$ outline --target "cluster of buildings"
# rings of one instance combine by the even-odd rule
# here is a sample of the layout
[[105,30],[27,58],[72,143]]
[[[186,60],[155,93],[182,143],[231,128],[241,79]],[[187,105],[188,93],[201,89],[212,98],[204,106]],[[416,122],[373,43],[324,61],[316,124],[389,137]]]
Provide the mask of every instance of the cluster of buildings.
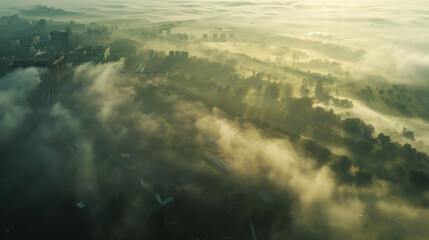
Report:
[[158,31],[159,35],[162,36],[171,36],[171,29],[169,28],[160,28]]
[[[168,27],[163,27],[158,29],[157,37],[167,37],[176,39],[181,40],[188,40],[190,36],[186,33],[176,33],[172,34],[171,30],[171,26],[166,26]],[[219,41],[223,41],[230,40],[234,39],[235,35],[233,32],[229,32],[225,33],[226,32],[223,32],[219,33],[213,33],[211,34],[205,33],[202,35],[202,39],[204,40]],[[143,35],[148,33],[142,33]]]
[[232,40],[236,37],[234,32],[220,32],[208,33],[204,33],[201,38],[195,36],[191,34],[186,33],[172,32],[173,25],[164,26],[159,28],[154,28],[148,31],[141,32],[141,41],[157,38],[162,38],[175,41],[179,40],[183,41],[192,40],[200,40],[198,39],[209,41],[221,41]]
[[[164,228],[172,235],[187,237],[184,239],[268,239],[270,223],[266,213],[270,207],[275,204],[274,198],[266,192],[260,192],[256,194],[267,207],[262,207],[263,210],[254,210],[251,216],[245,213],[245,203],[247,198],[245,194],[230,194],[216,204],[205,204],[205,200],[184,199],[177,190],[176,185],[192,185],[195,175],[187,172],[179,175],[172,187],[168,185],[168,176],[162,176],[163,179],[157,180],[152,179],[144,180],[139,176],[141,167],[135,156],[128,152],[123,152],[110,156],[124,172],[121,181],[125,183],[122,190],[127,193],[132,209],[141,212],[148,218],[158,215]],[[90,61],[100,63],[109,61],[111,53],[111,47],[102,45],[88,44],[101,38],[105,40],[109,33],[105,28],[99,29],[89,29],[81,34],[74,34],[71,27],[66,27],[64,31],[50,30],[47,21],[42,19],[36,23],[18,18],[18,16],[0,17],[0,40],[2,44],[0,51],[0,73],[6,73],[14,68],[34,66],[48,68],[48,80],[58,83],[66,77],[68,63],[77,64]],[[233,166],[215,155],[215,151],[204,151],[202,157],[216,168],[227,174],[233,173]],[[84,215],[91,215],[90,208],[97,204],[105,204],[104,202],[90,196],[82,196],[73,202],[73,206]],[[163,59],[178,61],[187,61],[189,57],[188,51],[171,51]],[[78,150],[71,139],[66,138],[62,141],[67,154],[74,155]],[[219,39],[217,34],[213,34],[212,40],[226,40],[226,34],[221,32]],[[206,143],[212,148],[216,148],[216,142],[207,138]],[[149,54],[149,58],[165,54],[151,50]],[[163,29],[159,32],[168,36],[172,35],[170,29]],[[142,73],[147,65],[141,64],[136,71]],[[178,34],[179,39],[187,39],[187,34]],[[199,207],[188,202],[204,202]],[[190,214],[197,209],[198,215]],[[204,34],[203,38],[208,40],[208,35]],[[230,33],[229,38],[233,38],[234,34]],[[17,31],[9,31],[12,27]]]
[[[135,71],[138,74],[156,74],[161,72],[165,70],[166,66],[170,66],[177,63],[183,63],[188,61],[189,57],[189,53],[186,51],[174,51],[172,50],[168,52],[168,55],[166,55],[165,51],[159,51],[151,49],[147,52],[142,53],[142,55],[137,58],[139,64],[134,65],[137,67]],[[144,59],[141,61],[142,57]]]
[[48,36],[48,40],[47,47],[48,47],[52,50],[64,51],[68,50],[73,47],[72,46],[70,41],[71,37],[71,28],[66,28],[66,32],[56,31],[51,31]]
[[222,33],[218,34],[219,33],[213,33],[211,36],[211,38],[207,33],[203,34],[202,39],[205,40],[220,41],[224,41],[228,39],[230,39],[228,40],[234,39],[235,35],[234,33],[229,33],[228,38],[226,33]]
[[73,21],[64,28],[65,31],[59,31],[50,27],[48,23],[45,19],[41,19],[37,22],[20,18],[17,15],[0,17],[0,77],[18,67],[47,67],[50,76],[54,77],[54,80],[59,80],[66,75],[66,63],[69,62],[75,64],[91,61],[97,62],[108,62],[110,55],[110,47],[96,44],[87,44],[95,39],[104,39],[109,33],[105,29],[97,30],[89,29],[85,32],[81,34],[72,34],[72,26],[76,25]]
[[[156,231],[162,231],[162,235],[170,239],[252,239],[257,240],[270,239],[270,229],[274,216],[271,212],[276,203],[275,198],[267,190],[247,193],[239,192],[225,194],[219,191],[218,195],[224,195],[219,199],[208,199],[204,196],[184,195],[182,189],[197,189],[205,184],[195,179],[202,178],[197,172],[193,173],[192,170],[158,169],[157,164],[162,164],[158,167],[163,168],[162,163],[151,162],[151,171],[146,171],[144,166],[149,163],[137,155],[130,148],[131,152],[126,151],[111,153],[109,155],[114,167],[119,169],[121,174],[117,176],[120,183],[115,187],[120,187],[128,201],[127,212],[133,212],[133,216],[137,216],[142,225],[147,224]],[[92,214],[91,208],[97,208],[108,203],[109,196],[99,192],[94,201],[95,193],[90,196],[82,195],[75,199],[73,205],[77,212],[88,217]],[[210,150],[201,155],[216,169],[224,176],[220,181],[224,181],[233,170],[233,166],[215,155],[215,141],[206,137],[203,144]],[[220,190],[210,185],[206,185],[207,189],[203,192],[212,192]],[[153,233],[155,237],[160,233]]]
[[160,28],[158,31],[158,36],[161,37],[167,37],[176,39],[181,40],[188,40],[189,36],[187,33],[178,33],[172,34],[171,31],[170,27],[166,27],[164,28]]
[[102,63],[108,62],[110,58],[111,54],[111,50],[110,46],[85,46],[87,47],[78,46],[77,48],[72,51],[69,52],[68,56],[68,60],[73,63],[78,64],[87,62]]
[[[37,95],[36,100],[40,105],[50,104],[56,93],[58,88],[67,77],[68,73],[67,66],[71,65],[77,65],[87,62],[104,63],[110,60],[110,47],[103,44],[100,39],[105,39],[110,34],[104,28],[95,26],[95,30],[90,29],[82,32],[85,25],[77,24],[72,21],[69,23],[57,23],[43,19],[37,20],[26,20],[15,15],[13,16],[0,17],[0,77],[18,68],[23,68],[34,67],[47,69],[46,74],[41,75],[42,82]],[[81,30],[81,33],[74,33],[72,30],[74,27]]]
[[188,52],[186,51],[175,51],[171,50],[170,52],[169,50],[169,56],[170,58],[174,58],[180,60],[188,60],[189,56]]
[[8,57],[23,57],[32,56],[36,54],[37,50],[44,47],[49,40],[48,38],[48,34],[43,34],[46,33],[46,20],[43,19],[36,23],[34,23],[31,21],[25,21],[16,15],[12,16],[6,17],[0,17],[0,27],[2,31],[0,31],[0,53],[3,58]]

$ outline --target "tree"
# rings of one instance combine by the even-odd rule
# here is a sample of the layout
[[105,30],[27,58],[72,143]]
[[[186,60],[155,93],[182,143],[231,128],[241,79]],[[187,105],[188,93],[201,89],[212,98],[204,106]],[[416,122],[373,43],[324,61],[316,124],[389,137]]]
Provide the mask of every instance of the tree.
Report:
[[373,126],[369,124],[367,125],[359,118],[351,118],[343,120],[343,126],[345,131],[349,133],[356,134],[366,138],[371,139],[373,134],[375,130]]
[[287,83],[286,83],[284,87],[284,97],[288,98],[292,97],[293,93],[293,86],[291,84]]
[[280,91],[276,84],[269,84],[269,85],[265,87],[265,96],[276,99],[279,97],[279,93]]
[[323,95],[323,83],[320,79],[316,84],[315,89],[315,97],[317,98],[321,98]]
[[411,140],[414,141],[414,132],[411,131],[404,127],[403,126],[403,130],[402,135],[406,138]]
[[412,170],[409,174],[409,179],[412,184],[416,187],[420,189],[424,190],[429,188],[429,179],[427,175],[424,172],[416,170]]
[[346,156],[341,156],[341,157],[332,163],[331,167],[333,171],[340,173],[347,173],[351,167],[352,164],[351,159]]
[[356,184],[361,186],[368,185],[372,183],[373,177],[372,173],[369,172],[364,170],[360,170],[356,172]]

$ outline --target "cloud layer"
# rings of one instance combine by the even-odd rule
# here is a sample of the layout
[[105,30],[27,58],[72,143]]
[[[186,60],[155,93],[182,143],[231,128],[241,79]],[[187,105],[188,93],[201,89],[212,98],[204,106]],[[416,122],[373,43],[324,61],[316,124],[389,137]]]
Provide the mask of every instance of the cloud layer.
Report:
[[[252,124],[231,119],[217,108],[209,109],[200,103],[190,102],[174,94],[165,94],[165,90],[154,85],[141,82],[123,72],[124,61],[101,65],[85,64],[76,68],[71,82],[57,92],[56,103],[43,110],[38,110],[28,104],[27,97],[40,84],[39,71],[35,69],[19,70],[1,79],[2,90],[0,94],[4,108],[1,129],[8,134],[2,136],[2,154],[8,171],[2,173],[2,195],[7,196],[1,203],[12,207],[4,211],[6,216],[22,211],[23,205],[30,209],[46,208],[45,202],[69,197],[78,198],[88,192],[100,199],[98,204],[94,204],[94,209],[100,208],[114,193],[138,186],[138,179],[150,176],[168,181],[169,177],[184,171],[193,172],[197,179],[185,188],[191,195],[198,196],[216,193],[220,199],[232,192],[245,192],[252,198],[258,199],[258,193],[263,191],[270,195],[279,214],[286,216],[291,220],[285,226],[272,229],[272,239],[283,239],[287,236],[297,239],[360,239],[364,238],[413,239],[424,239],[427,234],[425,224],[429,219],[429,213],[426,208],[415,205],[394,193],[396,184],[376,178],[371,186],[363,187],[341,182],[329,165],[320,166],[314,158],[303,153],[299,145],[285,136],[279,137],[268,136]],[[233,174],[226,178],[209,162],[202,160],[207,149],[234,166]],[[130,152],[134,157],[138,175],[128,174],[116,160],[108,160],[122,152]],[[124,231],[135,223],[130,211],[124,211],[114,229]],[[33,215],[45,219],[50,217],[41,211]],[[33,221],[24,217],[16,217],[18,222]],[[12,219],[9,223],[19,229],[19,224]],[[96,223],[94,229],[103,228],[102,223]],[[208,192],[206,183],[213,188]],[[98,237],[96,231],[89,234]],[[9,121],[12,116],[15,121]]]

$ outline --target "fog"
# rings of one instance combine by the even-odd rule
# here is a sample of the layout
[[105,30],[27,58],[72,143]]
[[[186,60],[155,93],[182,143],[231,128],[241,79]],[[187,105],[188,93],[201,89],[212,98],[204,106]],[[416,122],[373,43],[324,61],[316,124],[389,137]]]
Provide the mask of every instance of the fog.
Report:
[[377,1],[217,1],[42,1],[23,0],[18,2],[1,2],[0,34],[0,175],[0,237],[7,239],[49,238],[64,239],[410,239],[426,239],[428,235],[429,211],[429,83],[429,1]]

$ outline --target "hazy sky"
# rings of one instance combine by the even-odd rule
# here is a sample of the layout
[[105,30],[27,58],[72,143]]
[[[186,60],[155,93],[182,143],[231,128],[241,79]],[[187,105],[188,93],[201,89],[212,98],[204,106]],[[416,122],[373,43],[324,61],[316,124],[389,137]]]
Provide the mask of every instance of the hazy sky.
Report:
[[[429,24],[429,1],[380,0],[376,1],[361,0],[341,1],[337,0],[271,1],[259,1],[251,0],[235,2],[231,1],[209,1],[203,0],[181,1],[164,0],[158,1],[149,0],[141,1],[118,0],[106,1],[97,0],[91,1],[40,0],[40,1],[29,0],[11,1],[1,0],[2,9],[0,13],[5,14],[10,14],[18,12],[18,8],[27,8],[39,3],[71,11],[85,12],[96,20],[125,20],[136,21],[140,19],[146,21],[166,21],[200,19],[220,16],[240,20],[246,23],[281,34],[288,34],[304,36],[312,32],[321,32],[327,35],[361,46],[383,45],[388,42],[394,42],[404,45],[414,43],[410,48],[418,47],[420,52],[423,50],[428,52],[427,41],[429,37],[429,31],[426,31]],[[420,45],[424,45],[423,49]]]

